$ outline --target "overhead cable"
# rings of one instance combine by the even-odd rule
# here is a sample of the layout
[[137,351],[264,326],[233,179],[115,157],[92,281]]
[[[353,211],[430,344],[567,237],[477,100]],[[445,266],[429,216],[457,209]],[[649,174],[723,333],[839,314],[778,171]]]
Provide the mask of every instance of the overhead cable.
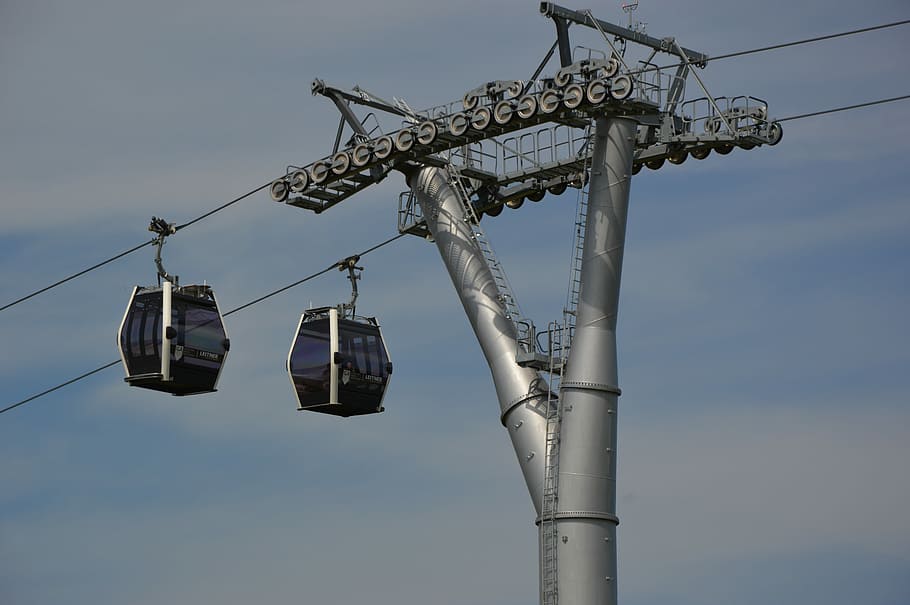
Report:
[[833,113],[865,107],[877,105],[896,101],[910,99],[910,94],[901,96],[884,99],[846,106],[808,113],[787,117],[775,120],[777,122],[782,122]]
[[740,51],[716,56],[709,57],[708,62],[713,61],[769,51],[794,46],[812,43],[847,36],[904,25],[910,23],[910,19],[903,20],[849,31],[826,35],[790,42],[767,46],[744,51]]
[[38,393],[0,410],[0,413],[6,412],[48,394],[96,374],[119,363],[121,360],[115,360],[97,368],[39,393]]
[[[225,313],[224,316],[228,316],[241,310],[245,309],[294,287],[324,274],[338,267],[339,263],[336,262],[324,269],[269,293],[242,305]],[[399,239],[406,234],[400,233],[364,251],[357,254],[357,256],[364,256],[378,249]]]
[[92,271],[152,244],[156,240],[149,240],[136,246],[78,272],[9,303],[0,308],[1,311],[14,306],[31,298],[56,287],[87,273]]
[[[775,121],[782,122],[795,120],[903,100],[910,99],[910,94],[883,99],[787,117]],[[88,377],[117,364],[120,360],[116,360],[39,393],[38,393],[0,410],[0,414]],[[230,315],[274,296],[278,294],[328,272],[337,267],[336,263],[327,268],[258,298],[225,313],[224,317]],[[186,227],[258,191],[269,185],[265,185],[255,190],[179,227]],[[396,240],[405,234],[399,234],[360,253],[363,256]],[[154,242],[149,241],[97,265],[105,264]],[[29,296],[30,297],[63,282],[61,281]],[[17,301],[6,306],[13,306]],[[78,274],[66,279],[75,278]],[[88,268],[84,273],[93,268]]]
[[194,224],[251,196],[270,186],[272,182],[269,182],[258,187],[230,201],[225,203],[218,207],[188,222],[176,227],[178,231]]
[[[0,414],[9,411],[67,386],[73,384],[120,363],[118,359],[87,372],[8,406],[0,410]],[[225,317],[247,308],[303,283],[311,280],[337,268],[340,264],[336,262],[326,268],[297,281],[278,289],[224,313]],[[406,234],[400,233],[356,255],[362,257],[399,239]]]
[[[864,28],[809,38],[783,43],[741,51],[734,52],[713,56],[709,56],[704,63],[743,56],[822,41],[842,37],[910,24],[910,19],[908,19]],[[674,68],[687,64],[683,62],[658,67],[651,67],[639,71],[636,73],[643,73]]]
[[[80,271],[0,307],[0,312],[5,310],[74,279],[104,266],[156,242],[156,238],[144,242]],[[271,183],[267,183],[256,188],[184,224],[177,226],[176,230],[186,228],[251,196],[268,187]]]
[[[889,23],[789,42],[709,57],[707,61],[714,61],[816,42],[873,31],[909,24],[909,19]],[[0,307],[0,312],[38,295],[110,263],[153,243],[152,239],[94,265]],[[196,218],[177,227],[178,230],[196,223],[268,187],[272,183],[267,183]],[[640,73],[678,67],[682,63],[646,69]],[[552,56],[555,46],[546,55],[545,62]],[[803,116],[792,117],[787,119],[795,119],[819,114],[807,114]],[[901,97],[882,102],[904,98]],[[844,109],[853,109],[853,106]]]

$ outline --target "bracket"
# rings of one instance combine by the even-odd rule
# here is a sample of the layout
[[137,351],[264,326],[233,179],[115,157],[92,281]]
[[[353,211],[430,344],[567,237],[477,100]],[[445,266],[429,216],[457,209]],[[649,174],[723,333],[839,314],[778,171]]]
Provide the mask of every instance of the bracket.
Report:
[[176,286],[179,281],[179,276],[168,274],[163,265],[161,256],[163,246],[167,237],[176,233],[178,229],[175,223],[169,223],[164,219],[153,216],[149,225],[148,230],[158,235],[155,239],[156,247],[155,265],[156,265],[159,281],[164,280],[170,282]]
[[347,271],[352,287],[352,294],[350,302],[341,306],[345,315],[349,310],[352,317],[355,312],[355,306],[358,295],[357,280],[360,280],[360,274],[354,271],[363,272],[363,267],[355,265],[360,259],[360,255],[353,255],[338,262],[337,265],[339,271]]

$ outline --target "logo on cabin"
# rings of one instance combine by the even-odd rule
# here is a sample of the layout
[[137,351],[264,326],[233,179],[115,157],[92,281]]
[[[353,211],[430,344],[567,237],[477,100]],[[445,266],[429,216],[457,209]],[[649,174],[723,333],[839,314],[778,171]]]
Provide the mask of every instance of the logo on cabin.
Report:
[[349,383],[351,376],[351,370],[349,369],[344,369],[342,373],[342,376],[341,381],[343,385],[347,385]]
[[175,360],[179,361],[180,360],[182,359],[184,352],[184,346],[182,345],[176,345],[175,348]]

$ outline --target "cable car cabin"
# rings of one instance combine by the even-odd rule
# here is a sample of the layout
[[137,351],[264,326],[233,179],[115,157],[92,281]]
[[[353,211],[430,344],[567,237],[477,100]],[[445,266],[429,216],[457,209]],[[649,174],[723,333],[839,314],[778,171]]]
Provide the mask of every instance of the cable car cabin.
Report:
[[162,287],[135,287],[118,333],[119,348],[126,373],[125,381],[131,385],[170,393],[174,395],[189,395],[215,391],[218,379],[230,345],[214,295],[210,287],[205,285],[176,286],[165,280]]
[[393,369],[377,322],[373,319],[348,319],[340,317],[337,308],[324,308],[305,312],[302,316],[288,356],[287,368],[298,400],[298,410],[307,410],[346,417],[383,412],[382,402]]

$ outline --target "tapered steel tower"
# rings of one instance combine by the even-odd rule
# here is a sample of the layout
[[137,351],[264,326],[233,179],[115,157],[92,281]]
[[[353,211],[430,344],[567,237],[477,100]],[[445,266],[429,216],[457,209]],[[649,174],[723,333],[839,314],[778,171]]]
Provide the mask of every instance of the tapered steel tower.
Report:
[[[639,27],[626,28],[544,1],[539,11],[555,24],[556,40],[530,80],[496,80],[468,90],[460,100],[417,112],[400,100],[390,103],[358,86],[348,91],[314,79],[311,92],[329,97],[342,114],[333,153],[308,165],[291,168],[271,186],[273,200],[321,213],[396,171],[405,175],[409,189],[399,197],[398,230],[434,241],[490,369],[503,425],[509,434],[535,510],[540,542],[540,598],[542,605],[615,605],[617,601],[617,441],[619,386],[617,344],[617,317],[631,181],[644,165],[651,170],[697,158],[778,143],[783,135],[779,124],[768,118],[767,103],[751,96],[713,97],[696,72],[709,61],[706,55],[683,47],[672,38],[652,38]],[[541,331],[523,315],[503,269],[480,225],[481,219],[570,188],[580,191],[567,307],[562,318]],[[599,37],[600,48],[572,47],[569,26],[580,26]],[[659,53],[674,57],[676,64],[659,68],[651,61]],[[551,77],[540,77],[555,53],[560,64]],[[696,81],[700,94],[686,98],[689,75]],[[353,106],[364,106],[375,111],[361,119]],[[376,118],[376,110],[395,125],[387,129]],[[346,145],[342,144],[345,127],[353,131]],[[645,53],[633,61],[633,48]]]

